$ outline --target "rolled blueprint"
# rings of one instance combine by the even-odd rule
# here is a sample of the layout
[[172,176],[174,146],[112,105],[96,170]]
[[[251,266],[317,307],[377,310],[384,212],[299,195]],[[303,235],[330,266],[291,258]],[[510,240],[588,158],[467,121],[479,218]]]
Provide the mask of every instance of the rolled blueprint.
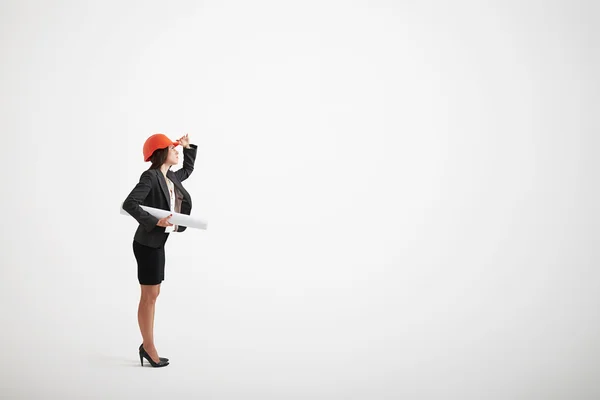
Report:
[[[188,215],[179,213],[171,212],[167,210],[159,209],[142,205],[139,206],[150,214],[160,219],[168,216],[172,214],[171,218],[169,218],[169,222],[176,225],[184,226],[190,228],[207,229],[207,221],[196,217],[192,217]],[[121,214],[131,216],[128,212],[124,210],[121,203],[120,212]]]

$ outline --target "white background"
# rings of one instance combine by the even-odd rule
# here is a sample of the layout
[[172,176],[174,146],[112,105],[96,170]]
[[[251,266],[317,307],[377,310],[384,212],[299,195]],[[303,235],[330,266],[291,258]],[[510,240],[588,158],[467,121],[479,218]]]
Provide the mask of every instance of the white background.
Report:
[[[265,1],[111,2],[5,0],[0,5],[3,217],[0,288],[0,398],[32,398],[359,399],[597,399],[600,395],[600,315],[598,149],[600,7],[596,1]],[[199,150],[194,173],[184,184],[193,199],[192,215],[208,219],[208,229],[171,234],[166,246],[166,277],[157,302],[155,334],[159,355],[172,359],[168,368],[140,368],[137,350],[141,340],[137,320],[139,290],[131,241],[138,222],[119,213],[120,205],[149,164],[142,162],[142,142],[157,131],[175,139],[187,132]]]

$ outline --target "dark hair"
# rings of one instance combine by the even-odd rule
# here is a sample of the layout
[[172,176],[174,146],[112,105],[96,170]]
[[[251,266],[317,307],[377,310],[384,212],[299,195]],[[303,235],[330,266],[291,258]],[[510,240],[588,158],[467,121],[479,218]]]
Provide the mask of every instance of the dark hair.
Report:
[[159,169],[166,160],[168,156],[169,150],[168,146],[167,148],[162,149],[158,149],[154,151],[150,158],[151,164],[152,165],[148,168],[151,169]]

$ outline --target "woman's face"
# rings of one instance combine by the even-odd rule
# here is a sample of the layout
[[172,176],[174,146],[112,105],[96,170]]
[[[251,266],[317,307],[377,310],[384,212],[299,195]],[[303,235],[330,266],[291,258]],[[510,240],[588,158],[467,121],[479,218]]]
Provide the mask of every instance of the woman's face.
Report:
[[172,165],[177,165],[179,161],[178,156],[179,152],[175,149],[175,146],[171,145],[170,144],[168,155],[166,160],[165,163]]

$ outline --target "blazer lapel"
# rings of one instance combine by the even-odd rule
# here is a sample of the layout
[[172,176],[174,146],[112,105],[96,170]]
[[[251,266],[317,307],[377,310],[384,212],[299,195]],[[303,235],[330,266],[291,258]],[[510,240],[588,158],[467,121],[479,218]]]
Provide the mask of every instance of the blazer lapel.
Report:
[[187,199],[189,202],[189,194],[182,184],[177,178],[174,172],[170,170],[169,170],[167,174],[173,183],[176,188],[180,192],[184,199]]
[[170,200],[170,196],[167,184],[165,178],[165,177],[160,170],[161,169],[157,169],[157,172],[159,176],[158,178],[162,191],[165,196],[168,206],[169,204],[169,210],[171,207]]
[[[187,191],[183,186],[183,185],[175,176],[175,179],[174,180],[172,176],[168,178],[173,182],[173,184],[181,193],[181,194],[184,198],[188,198],[189,196],[188,192]],[[175,175],[175,173],[172,174]]]

